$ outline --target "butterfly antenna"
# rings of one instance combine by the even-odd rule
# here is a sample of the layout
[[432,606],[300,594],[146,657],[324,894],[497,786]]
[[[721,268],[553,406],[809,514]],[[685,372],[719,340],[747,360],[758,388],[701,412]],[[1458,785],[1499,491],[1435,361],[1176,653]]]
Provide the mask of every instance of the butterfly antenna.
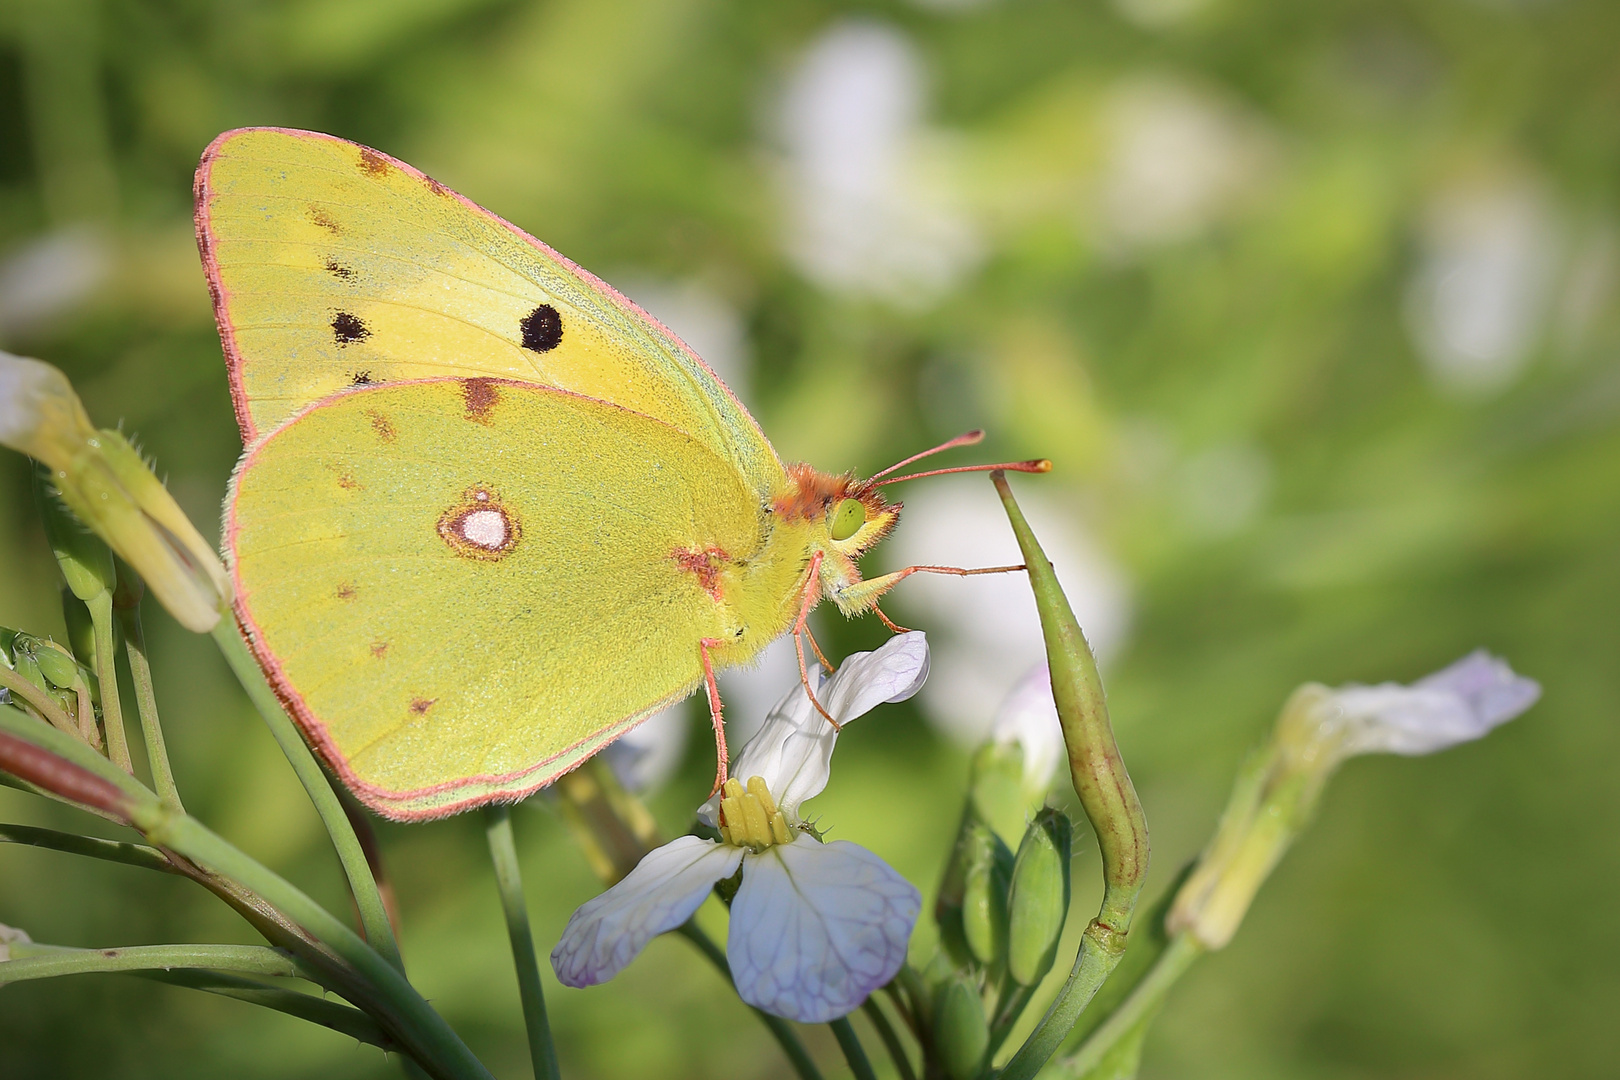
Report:
[[983,429],[975,429],[953,438],[932,448],[913,455],[873,475],[868,482],[874,481],[923,458],[957,447],[977,444],[984,438]]
[[882,486],[932,476],[955,473],[998,470],[1031,473],[1044,473],[1051,470],[1051,462],[1045,458],[1018,462],[975,465],[932,470],[885,479],[872,483],[872,487]]

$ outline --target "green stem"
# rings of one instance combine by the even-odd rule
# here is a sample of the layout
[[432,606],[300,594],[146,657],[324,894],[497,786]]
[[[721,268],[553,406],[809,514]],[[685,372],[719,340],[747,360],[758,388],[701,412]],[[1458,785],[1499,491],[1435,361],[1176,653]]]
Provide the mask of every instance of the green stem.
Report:
[[495,803],[485,809],[486,832],[515,964],[535,1080],[558,1080],[560,1074],[551,1035],[517,856],[509,806]]
[[160,799],[175,809],[183,809],[174,778],[159,720],[153,683],[138,605],[118,611],[126,646],[126,656],[135,692],[136,703],[154,788]]
[[[1112,906],[1105,892],[1103,913],[1087,927],[1070,974],[1040,1022],[999,1074],[999,1080],[1030,1080],[1040,1071],[1068,1034],[1085,1008],[1123,957],[1126,937],[1109,929],[1104,918]],[[1123,920],[1128,927],[1130,915],[1127,911]]]
[[883,1042],[900,1075],[903,1080],[916,1080],[916,1074],[895,1029],[882,1009],[876,997],[869,997],[862,1008]]
[[116,636],[113,619],[112,592],[105,589],[87,603],[94,631],[95,659],[94,665],[100,688],[103,724],[106,735],[109,759],[125,772],[133,774],[133,765],[129,750],[128,737],[120,705],[115,648]]
[[257,893],[342,957],[364,981],[356,986],[339,988],[347,997],[358,992],[368,1011],[387,1020],[386,1026],[433,1075],[449,1080],[493,1078],[454,1032],[405,979],[402,973],[343,923],[300,890],[250,858],[192,818],[165,808],[154,797],[147,805],[133,807],[135,823],[155,844],[178,852],[194,862]]
[[877,1080],[872,1067],[853,1027],[847,1016],[829,1022],[829,1026],[835,1035],[856,1080]]
[[1151,1020],[1162,1005],[1169,990],[1205,950],[1184,932],[1172,938],[1153,966],[1121,1004],[1075,1051],[1054,1063],[1051,1073],[1052,1079],[1085,1077],[1129,1036]]
[[157,849],[143,845],[107,840],[47,829],[0,822],[0,842],[33,846],[112,861],[172,874],[178,872]]
[[180,858],[267,936],[273,935],[321,973],[321,981],[379,1020],[395,1039],[434,1076],[444,1080],[493,1080],[488,1072],[443,1019],[422,998],[398,970],[344,924],[307,895],[182,812],[166,807],[150,790],[78,741],[12,708],[0,706],[0,766],[81,803],[121,815],[159,848]]
[[[770,1031],[802,1080],[822,1080],[821,1074],[789,1024],[781,1018],[750,1006],[751,1010],[756,1014]],[[689,920],[675,931],[694,944],[717,969],[730,984],[733,980],[727,958],[711,938],[697,926],[694,920]]]
[[28,980],[97,972],[128,972],[159,969],[190,968],[223,970],[263,976],[306,977],[293,958],[283,952],[262,946],[190,944],[128,947],[96,950],[32,944],[13,944],[8,947],[12,959],[0,963],[0,985]]
[[225,996],[275,1010],[333,1030],[388,1051],[398,1051],[398,1043],[364,1013],[347,1005],[251,979],[219,972],[186,969],[132,972],[139,977]]
[[328,779],[285,710],[264,679],[256,660],[250,655],[231,618],[222,618],[211,634],[271,732],[309,796],[330,837],[346,875],[366,940],[395,968],[403,972],[403,964],[381,895],[362,847]]

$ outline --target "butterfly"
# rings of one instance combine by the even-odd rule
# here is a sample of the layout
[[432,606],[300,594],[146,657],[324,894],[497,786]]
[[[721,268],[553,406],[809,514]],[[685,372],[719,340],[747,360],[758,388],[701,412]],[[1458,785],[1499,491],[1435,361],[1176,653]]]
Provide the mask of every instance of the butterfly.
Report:
[[[748,662],[776,637],[794,631],[803,674],[804,615],[824,597],[852,616],[871,608],[893,584],[924,566],[863,580],[856,560],[892,530],[901,507],[879,492],[889,474],[929,453],[978,441],[972,432],[864,480],[783,463],[752,417],[712,370],[666,328],[589,272],[415,169],[375,150],[320,133],[255,127],[223,133],[206,150],[196,175],[196,227],[245,448],[225,500],[224,543],[240,627],[272,686],[323,760],[366,805],[391,819],[424,819],[526,795],[571,769],[644,719],[706,686],[717,739],[719,783],[727,767],[715,671]],[[1045,461],[998,466],[1044,472]]]

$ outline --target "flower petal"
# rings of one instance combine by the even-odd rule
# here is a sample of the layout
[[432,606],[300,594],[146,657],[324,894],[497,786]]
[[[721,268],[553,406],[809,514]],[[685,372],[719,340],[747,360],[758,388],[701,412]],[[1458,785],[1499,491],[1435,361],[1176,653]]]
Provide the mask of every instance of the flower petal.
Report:
[[[800,803],[820,793],[827,784],[830,759],[838,733],[813,707],[801,684],[791,688],[771,711],[761,729],[742,747],[730,771],[743,780],[760,775],[788,819],[796,821]],[[893,637],[876,651],[851,654],[835,674],[823,679],[817,666],[807,669],[817,698],[841,724],[846,724],[885,702],[901,702],[916,693],[927,678],[929,659],[926,635],[918,630]],[[699,818],[714,827],[718,819],[718,795],[700,807]]]
[[1342,726],[1342,751],[1345,755],[1381,752],[1409,755],[1429,754],[1480,737],[1529,708],[1541,696],[1539,683],[1515,674],[1505,662],[1480,650],[1408,687],[1394,683],[1340,688],[1330,699],[1340,712],[1336,722]]
[[847,840],[823,844],[802,835],[789,844],[777,845],[746,859],[742,882],[732,906],[727,952],[738,993],[745,1002],[776,1015],[806,1023],[827,1022],[857,1009],[870,993],[892,979],[905,960],[909,939],[920,909],[920,892],[873,853]]
[[714,883],[735,873],[743,850],[693,836],[682,836],[647,854],[625,879],[575,910],[550,958],[559,982],[570,987],[585,987],[609,980],[624,968],[654,936],[679,926],[687,920],[707,896]]
[[1043,663],[1030,670],[1011,690],[998,710],[992,725],[991,738],[998,745],[1019,744],[1024,756],[1024,786],[1029,789],[1044,790],[1049,784],[1065,752],[1064,736],[1053,696],[1048,666]]

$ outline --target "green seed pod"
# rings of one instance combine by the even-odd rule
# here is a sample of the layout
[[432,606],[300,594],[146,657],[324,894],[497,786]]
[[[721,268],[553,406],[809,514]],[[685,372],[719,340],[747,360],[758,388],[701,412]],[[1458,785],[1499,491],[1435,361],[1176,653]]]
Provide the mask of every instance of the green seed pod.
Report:
[[1005,954],[1008,922],[1008,893],[1013,863],[1012,852],[990,829],[980,825],[973,830],[973,850],[968,864],[962,903],[963,936],[969,952],[980,965],[990,967]]
[[68,509],[51,488],[50,473],[44,466],[37,466],[34,473],[35,493],[47,537],[67,586],[80,601],[88,601],[115,588],[116,580],[111,549],[97,536],[89,531]]
[[1070,881],[1071,824],[1065,814],[1047,807],[1041,811],[1027,829],[1014,866],[1009,902],[1008,974],[1017,982],[1028,987],[1037,984],[1050,970],[1069,907]]
[[957,974],[938,990],[935,1000],[933,1039],[936,1051],[945,1073],[952,1080],[971,1080],[980,1073],[989,1045],[989,1031],[982,1001],[975,987],[965,976]]

